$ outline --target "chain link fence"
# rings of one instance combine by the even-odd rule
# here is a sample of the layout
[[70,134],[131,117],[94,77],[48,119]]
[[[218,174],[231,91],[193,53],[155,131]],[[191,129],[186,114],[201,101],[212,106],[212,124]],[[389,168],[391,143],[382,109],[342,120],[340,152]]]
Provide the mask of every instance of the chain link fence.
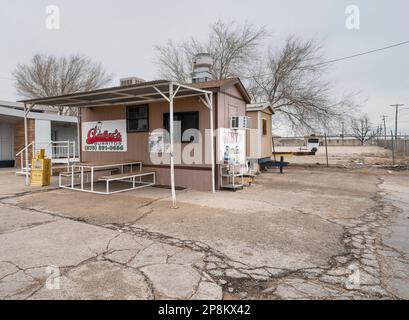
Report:
[[386,140],[382,139],[377,141],[378,146],[386,148],[392,150],[393,148],[396,153],[400,153],[405,155],[409,155],[409,139],[402,139],[398,138],[397,140],[393,139],[393,141],[389,136]]

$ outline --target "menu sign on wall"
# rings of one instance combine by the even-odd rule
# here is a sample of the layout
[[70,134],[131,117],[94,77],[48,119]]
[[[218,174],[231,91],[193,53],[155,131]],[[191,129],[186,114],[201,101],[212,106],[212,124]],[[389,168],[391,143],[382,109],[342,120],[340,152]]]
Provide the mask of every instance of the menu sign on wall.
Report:
[[92,152],[127,152],[127,135],[126,120],[114,120],[112,121],[86,122],[82,123],[82,150]]
[[218,142],[219,155],[218,159],[219,163],[227,163],[233,165],[238,165],[245,164],[246,158],[245,150],[246,136],[246,130],[236,130],[225,128],[219,128],[218,131],[219,135]]
[[154,131],[150,133],[149,140],[149,152],[152,153],[156,154],[165,153],[170,153],[170,143],[165,142],[165,133],[164,131],[159,129]]

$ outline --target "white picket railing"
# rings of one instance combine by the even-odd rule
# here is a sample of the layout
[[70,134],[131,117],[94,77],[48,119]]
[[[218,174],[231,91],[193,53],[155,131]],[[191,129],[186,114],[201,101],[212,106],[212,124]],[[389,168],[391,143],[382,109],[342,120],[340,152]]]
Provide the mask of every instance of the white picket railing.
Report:
[[25,155],[32,147],[32,153],[33,159],[38,150],[43,149],[46,151],[46,156],[51,157],[51,164],[67,164],[67,171],[69,172],[70,168],[70,164],[78,161],[79,157],[79,153],[75,141],[61,141],[39,142],[33,141],[15,155],[20,158],[20,171],[17,172],[17,174],[26,174],[27,167],[30,172],[30,163],[25,164]]

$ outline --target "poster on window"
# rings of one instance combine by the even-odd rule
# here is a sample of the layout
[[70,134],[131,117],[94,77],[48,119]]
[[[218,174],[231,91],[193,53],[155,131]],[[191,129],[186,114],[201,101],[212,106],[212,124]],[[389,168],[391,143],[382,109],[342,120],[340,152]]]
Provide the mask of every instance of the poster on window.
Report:
[[149,152],[152,153],[157,154],[166,153],[170,153],[170,143],[165,141],[165,134],[168,133],[164,130],[156,130],[152,132],[151,132],[149,136]]
[[219,135],[219,163],[224,163],[234,165],[240,165],[245,164],[246,159],[245,150],[246,146],[245,144],[246,134],[246,130],[236,130],[224,128],[218,129]]
[[112,121],[84,122],[82,125],[82,150],[92,152],[127,152],[127,133],[126,120],[114,120]]

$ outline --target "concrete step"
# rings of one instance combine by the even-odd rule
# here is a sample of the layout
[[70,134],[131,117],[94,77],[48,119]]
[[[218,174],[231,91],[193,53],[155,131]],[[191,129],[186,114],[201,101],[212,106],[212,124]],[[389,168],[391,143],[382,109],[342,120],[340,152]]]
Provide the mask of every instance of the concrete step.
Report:
[[[26,171],[25,170],[23,171],[17,171],[15,174],[19,176],[25,176],[26,175]],[[30,172],[29,170],[29,174],[30,176]]]

